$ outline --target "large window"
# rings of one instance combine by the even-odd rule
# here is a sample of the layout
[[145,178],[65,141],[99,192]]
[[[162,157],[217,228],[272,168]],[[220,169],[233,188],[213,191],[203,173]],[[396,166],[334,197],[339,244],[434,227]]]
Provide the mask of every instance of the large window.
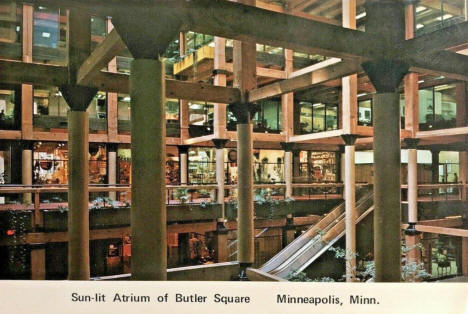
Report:
[[314,183],[337,182],[337,171],[336,152],[325,152],[301,151],[299,154],[299,158],[294,158],[293,169],[293,182],[298,183]]
[[21,42],[22,30],[21,24],[22,20],[22,12],[21,5],[17,5],[16,2],[0,2],[0,56],[11,59],[22,59],[22,46]]
[[456,100],[456,89],[455,84],[446,84],[425,89],[419,90],[419,126],[420,130],[425,130],[449,128],[456,127],[456,121],[457,109]]
[[21,100],[20,95],[20,88],[18,87],[14,88],[6,86],[2,88],[0,85],[0,129],[6,130],[19,129],[20,127],[20,104]]
[[[365,126],[373,126],[373,98],[358,100],[358,125]],[[405,125],[405,107],[404,92],[400,96],[400,125],[403,129]]]
[[295,109],[296,114],[295,117],[296,122],[295,125],[295,134],[305,134],[314,133],[332,130],[336,130],[338,127],[338,109],[337,104],[331,105],[320,103],[300,102],[295,104],[296,108]]
[[358,125],[369,126],[373,124],[372,109],[372,99],[368,99],[364,100],[358,101]]
[[[263,100],[258,103],[259,109],[255,114],[252,120],[253,126],[253,131],[261,133],[280,133],[282,129],[282,116],[281,99],[277,99]],[[228,106],[227,115],[227,129],[230,131],[236,131],[236,122],[237,120],[233,113],[230,111]]]
[[104,39],[107,33],[107,23],[106,19],[101,17],[94,16],[92,17],[91,18],[91,49],[94,50]]
[[255,132],[276,133],[280,133],[281,129],[281,99],[276,99],[274,100],[268,100],[260,102],[260,110],[254,115],[253,122],[253,131]]
[[465,21],[465,0],[423,0],[418,2],[415,8],[415,21],[416,35],[426,34],[445,27]]
[[[33,180],[35,184],[68,184],[68,147],[67,143],[55,142],[44,143],[42,142],[37,142],[34,146]],[[89,179],[90,183],[106,183],[107,177],[107,151],[105,146],[100,144],[90,143],[89,148]]]
[[34,12],[34,20],[33,25],[34,29],[33,34],[33,60],[37,62],[64,64],[66,61],[66,48],[67,26],[67,19],[66,10],[64,10],[53,8],[48,8],[41,6],[36,6]]

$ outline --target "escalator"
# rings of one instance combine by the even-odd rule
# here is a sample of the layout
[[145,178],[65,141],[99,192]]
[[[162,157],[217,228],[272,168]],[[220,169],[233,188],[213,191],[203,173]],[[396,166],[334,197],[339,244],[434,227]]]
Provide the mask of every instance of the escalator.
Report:
[[[311,227],[282,250],[260,268],[261,270],[280,277],[285,278],[297,272],[301,272],[317,259],[345,234],[345,206],[344,202],[335,208],[315,225]],[[361,189],[357,194],[356,208],[358,217],[357,223],[366,217],[373,209],[373,192],[369,189]]]

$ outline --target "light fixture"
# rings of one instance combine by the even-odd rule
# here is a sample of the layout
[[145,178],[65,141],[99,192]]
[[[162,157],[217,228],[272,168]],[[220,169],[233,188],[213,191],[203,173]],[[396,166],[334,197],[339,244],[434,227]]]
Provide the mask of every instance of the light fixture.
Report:
[[416,9],[416,13],[418,13],[427,9],[425,6],[418,6]]
[[356,20],[358,20],[365,17],[366,16],[366,12],[362,12],[364,13],[361,13],[356,16]]

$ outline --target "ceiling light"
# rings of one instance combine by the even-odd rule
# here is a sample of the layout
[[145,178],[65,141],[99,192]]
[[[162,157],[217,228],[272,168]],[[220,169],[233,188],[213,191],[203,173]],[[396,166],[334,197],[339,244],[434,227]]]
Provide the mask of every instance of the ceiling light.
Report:
[[356,16],[356,20],[358,20],[365,17],[366,16],[366,12],[362,12],[364,13],[361,13]]
[[422,6],[418,6],[416,9],[416,13],[418,13],[427,9],[426,7]]

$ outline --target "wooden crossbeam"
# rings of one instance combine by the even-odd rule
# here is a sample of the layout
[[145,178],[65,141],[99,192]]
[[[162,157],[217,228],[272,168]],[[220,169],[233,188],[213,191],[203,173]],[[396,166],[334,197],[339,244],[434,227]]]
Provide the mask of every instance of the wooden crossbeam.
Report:
[[77,84],[82,85],[88,85],[96,74],[110,62],[119,52],[125,48],[125,45],[121,39],[119,35],[114,28],[105,38],[94,50],[81,66],[78,71],[77,78]]
[[56,5],[63,7],[82,7],[93,13],[104,16],[112,15],[119,10],[127,11],[136,8],[157,6],[159,11],[167,11],[167,14],[179,19],[185,23],[184,29],[206,34],[280,47],[308,53],[316,53],[338,57],[365,56],[371,56],[374,47],[382,40],[377,36],[331,24],[315,21],[310,19],[272,11],[224,0],[178,0],[130,1],[124,0],[102,1],[93,1],[93,5],[90,5],[89,0],[69,0],[65,1],[53,0],[31,0],[31,3]]
[[417,231],[429,233],[440,234],[452,236],[467,237],[468,237],[468,230],[463,229],[459,229],[442,227],[433,226],[421,225],[416,225],[415,227]]
[[[374,47],[379,45],[381,38],[364,32],[348,29],[338,26],[306,19],[301,17],[279,13],[228,1],[194,0],[186,3],[186,8],[183,19],[186,23],[186,28],[198,32],[245,41],[255,42],[294,50],[309,53],[315,53],[338,57],[372,57]],[[180,0],[170,1],[173,5]]]
[[431,51],[426,53],[416,54],[410,54],[405,57],[410,67],[410,71],[423,74],[442,75],[449,78],[459,80],[468,81],[468,56],[458,54],[454,52],[441,50],[443,51]]
[[303,10],[309,6],[310,6],[319,1],[317,0],[288,0],[286,4],[288,10],[295,10],[299,11]]
[[423,35],[404,41],[395,48],[404,50],[409,54],[418,54],[447,49],[463,45],[468,42],[468,22],[462,22],[464,23],[457,24]]
[[332,80],[356,73],[362,70],[359,64],[355,62],[348,61],[346,62],[342,62],[323,68],[288,79],[273,83],[263,87],[252,90],[249,94],[249,101],[254,102],[263,99],[269,98],[283,94],[296,91],[303,89]]
[[[128,10],[135,7],[148,6],[157,6],[159,10],[164,11],[185,22],[184,29],[217,36],[287,48],[292,50],[345,58],[354,57],[362,61],[379,55],[386,46],[378,35],[358,31],[286,14],[263,9],[223,0],[194,0],[190,1],[180,0],[157,0],[149,2],[138,1],[129,3],[123,0],[115,0],[111,2],[97,1],[90,6],[89,1],[83,0],[54,1],[50,0],[32,0],[38,3],[58,3],[62,6],[79,6],[84,7],[93,12],[110,15],[117,10]],[[385,54],[407,61],[412,71],[438,73],[458,79],[467,80],[468,60],[443,51],[434,55],[434,50],[466,42],[468,25],[466,21],[458,26],[453,26],[450,30],[459,30],[450,34],[446,31],[439,31],[427,36],[426,40],[409,40],[388,48]],[[450,39],[443,39],[445,34]]]
[[[14,61],[0,60],[0,82],[12,84],[16,84],[27,83],[35,85],[50,86],[60,86],[67,83],[68,77],[68,72],[66,67],[28,63]],[[173,98],[220,103],[233,103],[239,101],[240,97],[240,93],[238,89],[229,87],[215,86],[209,84],[185,82],[167,79],[166,82],[166,97]],[[95,87],[102,91],[112,92],[129,93],[129,75],[119,73],[101,72],[97,73],[92,81],[86,85]]]
[[26,63],[18,61],[14,61],[0,60],[0,82],[12,84],[37,84],[49,86],[59,86],[67,82],[68,72],[66,67],[55,66],[42,64]]

